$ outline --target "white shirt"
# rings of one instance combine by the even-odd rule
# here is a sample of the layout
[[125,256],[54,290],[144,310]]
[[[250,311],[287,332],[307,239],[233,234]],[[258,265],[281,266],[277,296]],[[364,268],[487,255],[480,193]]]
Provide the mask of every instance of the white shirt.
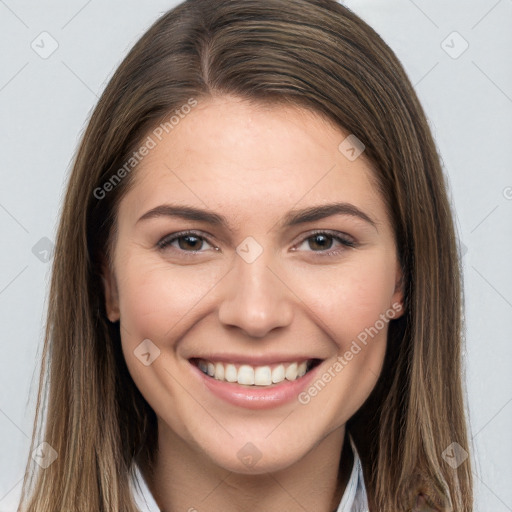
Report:
[[[349,481],[336,512],[368,512],[368,507],[366,490],[364,482],[361,462],[354,443],[351,436],[349,435],[354,461]],[[132,483],[132,490],[135,501],[141,512],[160,512],[160,511],[140,472],[139,468],[135,464],[136,484]]]

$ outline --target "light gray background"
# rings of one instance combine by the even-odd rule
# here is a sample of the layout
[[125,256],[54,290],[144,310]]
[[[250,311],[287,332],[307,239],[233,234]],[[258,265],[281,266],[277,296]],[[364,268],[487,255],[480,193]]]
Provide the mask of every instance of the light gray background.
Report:
[[[465,358],[478,511],[512,512],[512,335],[512,169],[512,0],[433,1],[419,0],[357,0],[345,2],[379,32],[402,60],[425,108],[446,169],[462,248],[466,297],[467,343]],[[49,240],[53,242],[64,185],[76,145],[90,113],[109,78],[130,47],[160,14],[177,4],[173,1],[95,0],[47,1],[0,0],[0,130],[2,142],[0,156],[0,224],[2,249],[0,253],[0,315],[2,323],[0,375],[0,512],[16,510],[31,432],[50,265],[44,261]],[[51,56],[43,54],[51,49],[54,39],[59,46]]]

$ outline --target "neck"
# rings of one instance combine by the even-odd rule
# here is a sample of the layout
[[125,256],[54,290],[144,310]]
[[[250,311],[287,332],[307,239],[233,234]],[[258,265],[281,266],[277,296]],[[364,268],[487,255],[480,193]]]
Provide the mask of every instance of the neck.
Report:
[[352,469],[353,461],[348,437],[345,442],[345,425],[332,431],[301,459],[292,465],[278,471],[251,475],[231,472],[215,464],[201,452],[196,451],[173,432],[159,418],[158,429],[158,452],[153,475],[145,479],[161,511],[168,512],[179,510],[191,512],[206,510],[210,512],[234,512],[260,510],[271,512],[314,510],[318,512],[332,512],[336,510],[346,487]]

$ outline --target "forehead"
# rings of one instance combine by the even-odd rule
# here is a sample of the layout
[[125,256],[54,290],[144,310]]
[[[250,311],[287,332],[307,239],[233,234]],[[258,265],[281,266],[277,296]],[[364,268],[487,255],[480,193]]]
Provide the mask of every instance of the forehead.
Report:
[[171,201],[181,201],[223,211],[241,220],[256,213],[260,216],[266,211],[294,206],[301,207],[335,201],[349,201],[354,204],[365,205],[367,211],[377,217],[383,205],[374,181],[372,165],[362,155],[354,160],[350,159],[338,148],[348,134],[322,116],[311,111],[293,106],[253,104],[238,98],[225,96],[201,101],[169,131],[148,132],[155,144],[136,167],[133,186],[121,203],[131,207],[124,209],[134,216],[142,210]]

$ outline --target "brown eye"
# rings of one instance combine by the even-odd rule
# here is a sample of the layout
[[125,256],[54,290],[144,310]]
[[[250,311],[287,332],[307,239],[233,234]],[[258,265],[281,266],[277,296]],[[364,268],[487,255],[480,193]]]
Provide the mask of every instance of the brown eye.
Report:
[[187,235],[177,238],[179,248],[183,250],[191,250],[196,251],[200,249],[204,241],[199,237]]
[[309,242],[309,247],[314,250],[323,250],[330,249],[333,244],[333,238],[331,235],[321,234],[316,234],[308,238]]
[[317,232],[303,239],[303,240],[293,251],[301,250],[302,251],[318,253],[318,255],[335,256],[347,249],[356,247],[356,242],[351,238],[340,233]]
[[172,248],[178,251],[187,252],[204,252],[205,246],[216,249],[207,240],[206,238],[197,234],[189,232],[173,233],[165,237],[161,240],[157,244],[160,249]]

